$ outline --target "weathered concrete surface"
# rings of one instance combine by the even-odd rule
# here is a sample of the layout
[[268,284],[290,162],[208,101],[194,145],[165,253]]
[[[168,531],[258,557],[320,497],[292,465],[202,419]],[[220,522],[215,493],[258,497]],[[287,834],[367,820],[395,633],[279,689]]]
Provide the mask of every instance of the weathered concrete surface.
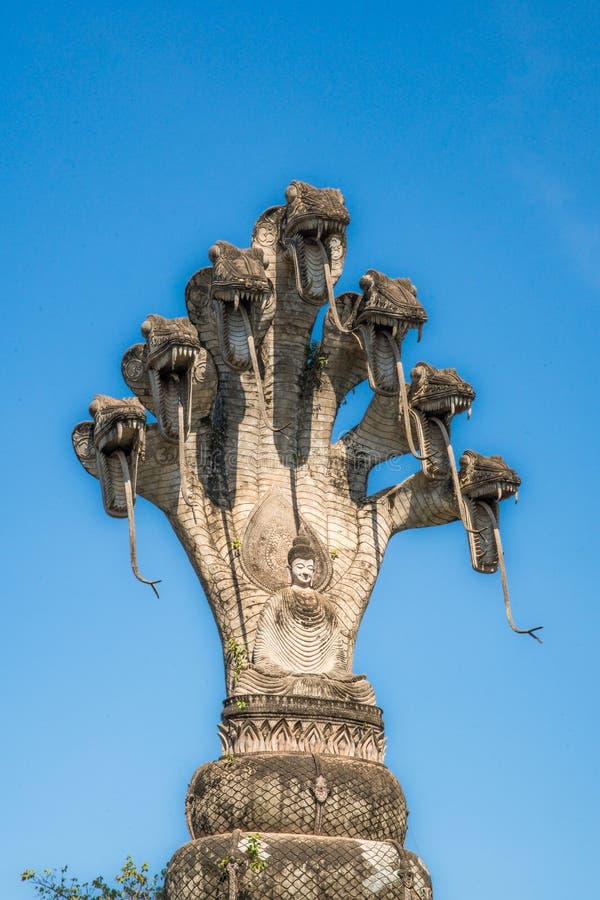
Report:
[[[454,370],[418,363],[406,386],[401,358],[402,342],[410,329],[421,330],[428,317],[411,281],[368,269],[360,282],[361,291],[334,296],[333,286],[343,271],[349,216],[340,191],[293,182],[286,191],[286,204],[268,209],[257,221],[248,250],[218,240],[209,250],[210,265],[193,274],[185,291],[188,316],[170,319],[151,313],[141,326],[144,340],[125,351],[121,372],[135,397],[117,400],[99,395],[89,408],[94,420],[80,423],[73,432],[74,448],[85,469],[100,480],[106,512],[129,518],[132,569],[139,580],[133,508],[136,492],[162,509],[182,542],[212,608],[222,638],[227,695],[220,728],[224,758],[197,771],[188,794],[188,822],[194,840],[175,855],[168,869],[168,900],[211,897],[386,898],[429,900],[430,879],[422,863],[402,848],[406,827],[406,807],[400,786],[383,765],[383,725],[372,687],[363,675],[352,672],[356,636],[391,537],[399,531],[462,520],[468,532],[472,565],[486,573],[503,566],[498,524],[498,501],[516,493],[520,479],[500,458],[465,452],[459,474],[449,438],[453,416],[470,409],[475,392]],[[410,452],[421,460],[422,471],[393,488],[368,496],[367,480],[374,465]],[[330,442],[334,421],[349,392],[367,377],[375,395],[361,422],[335,443]],[[310,343],[316,316],[328,304],[321,342]],[[156,416],[157,424],[146,424],[145,407]]]

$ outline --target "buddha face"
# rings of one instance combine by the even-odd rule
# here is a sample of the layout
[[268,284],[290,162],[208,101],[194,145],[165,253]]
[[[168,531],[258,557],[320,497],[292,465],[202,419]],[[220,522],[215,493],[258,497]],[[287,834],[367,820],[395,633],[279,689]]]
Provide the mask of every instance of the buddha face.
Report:
[[291,565],[291,570],[292,584],[300,587],[307,588],[312,585],[314,570],[314,560],[310,558],[303,558],[299,557],[294,559]]

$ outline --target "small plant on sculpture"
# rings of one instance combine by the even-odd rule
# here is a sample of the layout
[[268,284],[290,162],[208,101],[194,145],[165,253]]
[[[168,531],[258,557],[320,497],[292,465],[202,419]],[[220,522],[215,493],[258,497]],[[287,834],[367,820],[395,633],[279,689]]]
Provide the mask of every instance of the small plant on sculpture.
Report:
[[238,682],[240,676],[246,668],[248,664],[248,659],[246,651],[238,641],[231,637],[227,642],[227,651],[232,660],[232,681],[234,685]]
[[265,870],[268,864],[267,859],[268,855],[265,851],[262,845],[260,835],[252,833],[247,835],[245,854],[249,862],[249,869],[254,872],[259,873]]

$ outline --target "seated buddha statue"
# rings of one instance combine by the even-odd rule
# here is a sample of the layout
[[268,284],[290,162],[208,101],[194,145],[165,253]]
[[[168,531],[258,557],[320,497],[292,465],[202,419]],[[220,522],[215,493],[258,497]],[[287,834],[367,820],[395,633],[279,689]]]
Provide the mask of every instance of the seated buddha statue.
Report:
[[251,664],[240,674],[236,687],[236,694],[268,694],[308,696],[375,704],[374,690],[363,675],[352,675],[349,654],[349,641],[342,631],[334,604],[326,595],[312,588],[315,565],[314,552],[305,537],[299,536],[294,541],[287,558],[291,585],[273,594],[266,602],[259,619]]

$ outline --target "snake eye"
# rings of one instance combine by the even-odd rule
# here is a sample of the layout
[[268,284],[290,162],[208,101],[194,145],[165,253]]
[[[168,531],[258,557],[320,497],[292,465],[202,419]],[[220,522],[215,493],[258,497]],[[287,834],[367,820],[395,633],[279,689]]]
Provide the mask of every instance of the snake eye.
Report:
[[264,269],[268,269],[268,262],[265,257],[263,250],[260,248],[253,248],[252,251],[255,257],[260,263]]
[[211,262],[214,264],[221,254],[221,249],[218,242],[210,247],[208,251],[208,256]]
[[285,198],[287,202],[290,202],[298,197],[298,188],[296,182],[292,182],[288,187],[285,192]]
[[359,287],[360,285],[361,290],[365,291],[373,285],[374,281],[373,277],[371,273],[372,270],[370,270],[362,276],[359,282]]

